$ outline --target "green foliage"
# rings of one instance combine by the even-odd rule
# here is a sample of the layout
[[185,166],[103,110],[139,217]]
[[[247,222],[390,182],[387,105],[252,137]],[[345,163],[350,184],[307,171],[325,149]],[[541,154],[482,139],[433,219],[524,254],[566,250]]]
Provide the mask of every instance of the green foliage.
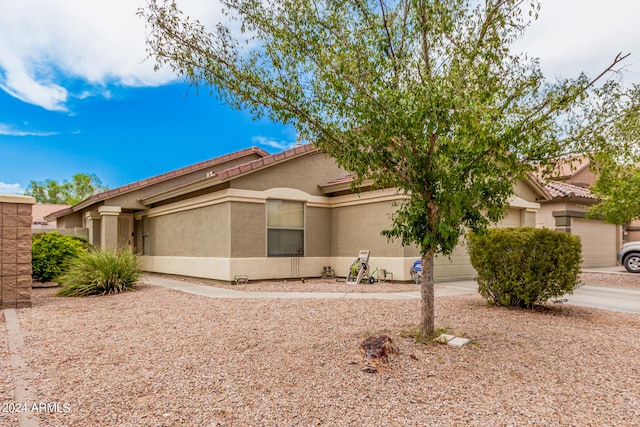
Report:
[[68,204],[73,205],[99,192],[106,190],[107,188],[95,174],[85,174],[80,173],[73,175],[71,182],[65,180],[61,185],[53,179],[48,179],[42,182],[31,181],[25,192],[25,195],[34,197],[38,203],[60,204]]
[[476,270],[480,294],[490,302],[499,305],[531,308],[544,303],[553,298],[559,298],[568,293],[571,294],[580,283],[578,277],[581,267],[582,257],[580,240],[577,236],[545,229],[523,228],[491,229],[481,234],[473,233],[468,236],[471,263]]
[[591,163],[591,167],[597,178],[596,183],[591,189],[592,193],[602,201],[591,207],[589,213],[591,217],[602,217],[609,223],[623,225],[634,219],[640,218],[640,152],[637,145],[640,141],[640,85],[634,85],[625,98],[619,100],[620,104],[630,104],[629,112],[607,128],[606,139],[611,146],[594,154]]
[[[511,48],[537,14],[540,6],[538,1],[504,0],[377,1],[333,0],[221,0],[230,26],[221,23],[211,32],[199,22],[184,16],[172,0],[149,0],[148,7],[138,12],[149,24],[148,49],[158,68],[169,67],[198,88],[205,86],[235,109],[249,109],[253,115],[294,126],[302,138],[313,142],[345,169],[356,174],[355,188],[364,180],[373,180],[374,188],[392,187],[408,197],[392,217],[392,227],[383,234],[420,247],[425,271],[432,271],[435,254],[451,254],[465,230],[480,230],[504,216],[517,179],[525,179],[531,171],[550,172],[555,161],[571,154],[597,151],[608,142],[602,135],[612,117],[625,114],[627,105],[619,101],[623,88],[614,82],[599,87],[594,84],[625,58],[619,54],[603,73],[590,80],[586,75],[547,83],[536,60]],[[434,292],[423,292],[423,307],[427,305]],[[424,275],[425,287],[433,288],[432,275]],[[425,335],[433,331],[432,312],[426,328]]]
[[416,343],[425,344],[432,344],[436,338],[443,334],[452,334],[451,330],[449,326],[445,327],[438,327],[434,329],[433,333],[427,336],[423,335],[421,325],[417,325],[400,331],[398,335],[404,338],[410,338],[415,339]]
[[63,296],[83,296],[113,294],[132,290],[139,279],[142,272],[138,257],[129,250],[92,250],[81,255],[70,262],[68,270],[59,277],[61,288],[56,295]]
[[47,233],[32,236],[32,276],[34,280],[44,282],[56,280],[58,276],[66,271],[68,261],[87,251],[88,243],[81,237],[61,235],[56,232]]

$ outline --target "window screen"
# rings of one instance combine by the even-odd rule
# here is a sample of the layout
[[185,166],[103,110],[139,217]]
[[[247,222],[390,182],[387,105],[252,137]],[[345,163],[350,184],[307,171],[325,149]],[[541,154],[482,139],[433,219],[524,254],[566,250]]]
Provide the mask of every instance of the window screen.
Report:
[[268,256],[301,256],[304,252],[304,203],[299,202],[271,200],[267,202],[267,230]]

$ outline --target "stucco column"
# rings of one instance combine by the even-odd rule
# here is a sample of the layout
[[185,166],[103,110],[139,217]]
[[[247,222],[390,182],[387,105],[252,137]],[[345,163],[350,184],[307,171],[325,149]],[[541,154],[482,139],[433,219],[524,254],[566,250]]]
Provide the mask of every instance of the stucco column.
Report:
[[117,206],[103,206],[98,208],[98,212],[101,218],[100,248],[103,249],[117,249],[118,243],[118,217],[121,211],[121,207]]
[[100,238],[101,232],[100,221],[101,217],[98,211],[91,211],[85,213],[85,226],[88,230],[88,240],[90,244],[98,246],[100,245]]
[[32,206],[36,202],[33,197],[7,195],[0,195],[0,308],[22,308],[31,306],[32,274],[31,244]]

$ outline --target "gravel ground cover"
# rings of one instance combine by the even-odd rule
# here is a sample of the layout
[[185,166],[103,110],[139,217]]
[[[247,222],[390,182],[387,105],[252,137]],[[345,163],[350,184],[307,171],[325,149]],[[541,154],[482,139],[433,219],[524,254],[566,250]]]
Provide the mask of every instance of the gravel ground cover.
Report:
[[640,274],[636,273],[596,273],[590,272],[581,274],[581,280],[585,283],[611,286],[615,286],[635,288],[640,288]]
[[4,312],[0,309],[0,371],[3,375],[0,375],[0,425],[12,426],[17,425],[17,416],[15,412],[8,406],[14,403],[14,387],[11,374],[9,356],[7,342],[7,332],[5,327]]
[[[53,289],[34,289],[33,308],[18,310],[27,348],[26,359],[36,372],[37,393],[42,401],[68,404],[69,412],[39,414],[42,426],[239,426],[382,425],[405,426],[543,426],[628,426],[640,424],[640,316],[575,306],[552,306],[532,311],[489,307],[476,295],[436,298],[436,324],[454,334],[470,337],[473,343],[458,349],[439,344],[424,345],[398,335],[419,323],[419,301],[282,299],[268,300],[216,300],[143,284],[134,293],[81,299],[52,297]],[[401,352],[374,374],[364,372],[359,346],[367,336],[389,333]],[[0,332],[0,355],[6,355],[6,345]],[[268,282],[269,286],[291,286],[291,284]],[[8,386],[0,381],[0,393]]]

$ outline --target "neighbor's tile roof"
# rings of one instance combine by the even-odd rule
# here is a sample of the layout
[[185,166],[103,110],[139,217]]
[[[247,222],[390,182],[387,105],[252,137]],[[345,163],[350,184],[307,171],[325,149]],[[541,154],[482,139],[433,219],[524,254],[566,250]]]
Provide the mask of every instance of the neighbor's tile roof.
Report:
[[550,181],[545,184],[545,188],[550,194],[554,198],[582,198],[586,199],[597,200],[597,198],[593,195],[589,189],[573,185],[558,181]]
[[33,204],[32,207],[32,224],[44,224],[49,223],[44,218],[53,213],[60,211],[69,207],[69,205],[61,204]]

